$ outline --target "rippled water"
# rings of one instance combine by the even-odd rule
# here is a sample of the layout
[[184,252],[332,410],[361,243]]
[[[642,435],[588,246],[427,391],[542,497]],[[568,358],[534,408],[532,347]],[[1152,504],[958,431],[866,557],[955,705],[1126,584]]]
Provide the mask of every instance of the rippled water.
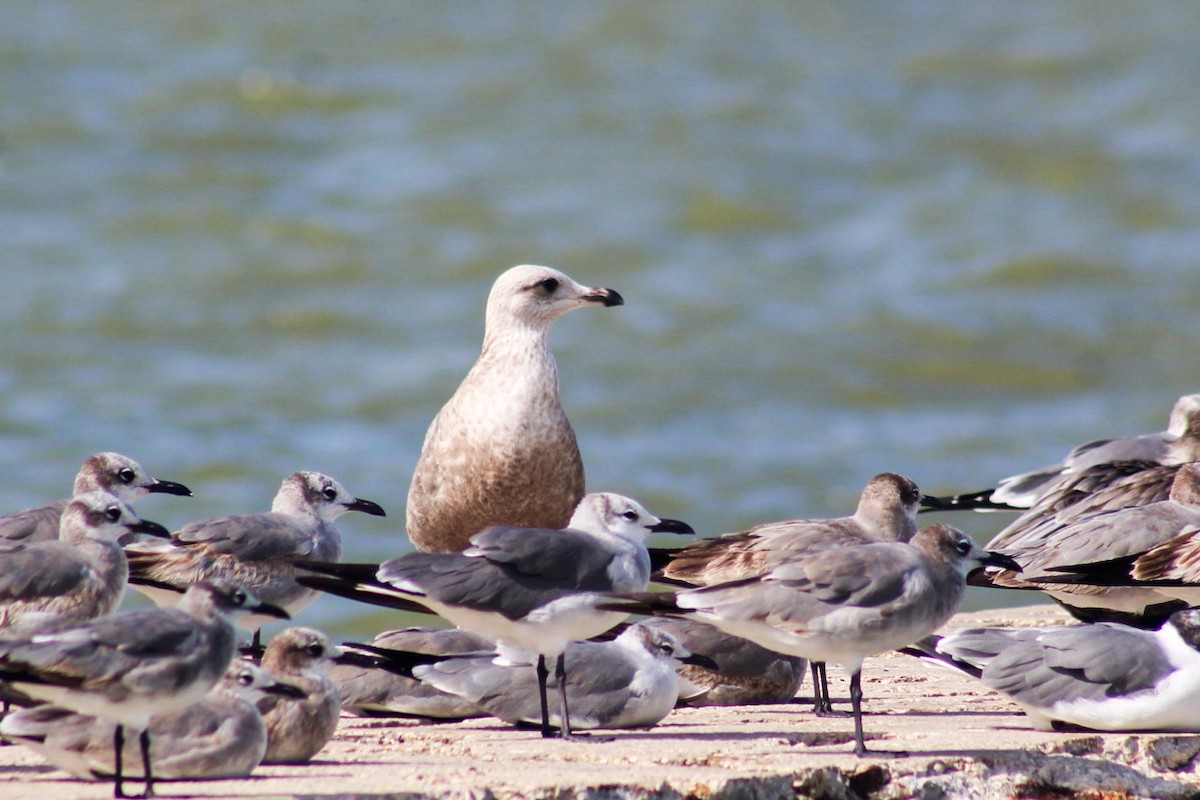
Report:
[[[625,308],[571,315],[554,329],[566,404],[578,431],[592,487],[623,491],[710,534],[773,519],[846,513],[871,474],[900,470],[934,493],[979,488],[998,477],[1056,459],[1071,445],[1096,436],[1161,429],[1175,396],[1196,390],[1200,343],[1200,94],[1199,5],[1179,1],[1138,6],[1085,3],[683,3],[10,3],[0,33],[0,507],[12,510],[63,495],[85,455],[114,448],[197,490],[196,499],[148,498],[145,514],[174,527],[203,516],[264,510],[285,473],[319,468],[393,512],[388,520],[344,519],[349,559],[377,559],[404,548],[403,500],[425,427],[478,352],[484,299],[492,278],[513,263],[546,263],[625,294]],[[305,616],[340,633],[383,623],[347,604],[325,599]],[[998,515],[952,518],[984,540],[1004,522]],[[1012,595],[978,594],[971,603],[1013,602]]]

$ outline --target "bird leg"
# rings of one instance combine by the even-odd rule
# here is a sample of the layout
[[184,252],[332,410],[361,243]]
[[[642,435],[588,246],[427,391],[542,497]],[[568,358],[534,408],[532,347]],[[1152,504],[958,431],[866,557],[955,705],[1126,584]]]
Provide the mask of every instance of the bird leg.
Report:
[[150,743],[150,736],[148,727],[141,731],[139,738],[141,749],[143,768],[144,784],[143,797],[149,797],[154,794],[153,779],[151,764]]
[[565,738],[572,738],[572,732],[570,726],[566,681],[565,652],[559,654],[556,660],[555,675],[559,690],[560,700],[560,737]]
[[119,724],[114,727],[113,742],[115,763],[114,766],[114,797],[121,798],[127,797],[124,791],[123,784],[123,760],[124,738],[124,730],[122,725]]
[[823,662],[811,661],[810,668],[813,683],[814,705],[814,715],[820,717],[842,717],[849,716],[844,712],[840,712],[833,709],[828,686],[826,664]]
[[861,679],[861,667],[852,673],[850,681],[850,697],[853,711],[855,732],[855,754],[860,757],[870,756],[881,757],[905,757],[909,754],[902,751],[888,751],[868,750],[865,745],[863,732],[861,702],[862,698]]
[[548,669],[546,665],[544,655],[539,654],[536,665],[536,670],[541,708],[542,723],[541,728],[541,734],[543,738],[551,738],[554,734],[550,726],[547,693]]

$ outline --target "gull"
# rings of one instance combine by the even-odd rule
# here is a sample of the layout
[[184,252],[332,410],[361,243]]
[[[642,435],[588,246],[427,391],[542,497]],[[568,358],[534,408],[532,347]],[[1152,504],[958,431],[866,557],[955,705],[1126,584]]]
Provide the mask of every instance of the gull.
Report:
[[177,711],[201,699],[224,674],[235,654],[235,631],[232,619],[247,611],[286,619],[285,611],[260,602],[247,591],[225,581],[198,583],[189,588],[176,608],[160,608],[103,617],[84,624],[56,627],[45,633],[23,634],[0,638],[0,678],[31,697],[76,712],[114,721],[113,748],[116,754],[114,795],[124,797],[122,758],[126,730],[139,733],[146,796],[153,793],[149,723],[155,717]]
[[[1175,473],[1167,499],[1143,505],[1081,516],[1069,515],[1049,517],[1038,526],[1027,529],[1022,539],[1010,544],[1001,534],[988,547],[1011,556],[1022,566],[1021,575],[1002,570],[989,570],[972,577],[972,583],[1007,588],[1036,588],[1048,593],[1074,616],[1084,621],[1117,621],[1144,627],[1159,627],[1172,612],[1187,605],[1168,589],[1149,585],[1145,581],[1179,576],[1152,571],[1142,562],[1135,577],[1127,569],[1148,552],[1165,546],[1174,551],[1200,527],[1200,464],[1184,464]],[[1118,564],[1126,566],[1122,581]],[[1151,559],[1154,563],[1163,564],[1162,559]]]
[[[569,723],[562,721],[557,713],[551,715],[551,724],[578,729],[649,728],[657,724],[675,707],[679,692],[676,662],[713,666],[712,660],[691,654],[669,631],[635,623],[610,642],[570,642],[563,653],[569,678],[564,685],[572,715]],[[482,710],[511,724],[536,724],[540,717],[539,686],[528,662],[515,661],[506,653],[498,657],[449,658],[413,668],[413,675],[419,680],[475,703]]]
[[[677,551],[660,574],[665,582],[704,586],[761,575],[782,559],[800,555],[809,555],[835,548],[873,542],[908,542],[917,532],[916,515],[922,494],[916,484],[906,477],[893,473],[882,473],[872,478],[862,492],[855,513],[851,516],[828,519],[800,519],[762,524],[747,531],[701,540]],[[833,715],[824,664],[815,660],[811,665],[814,687],[814,712],[819,716]]]
[[1200,394],[1182,395],[1176,402],[1170,414],[1167,430],[1155,433],[1087,442],[1072,449],[1062,461],[1033,471],[1004,478],[994,488],[948,497],[924,497],[925,511],[950,510],[1020,510],[1032,508],[1048,495],[1057,492],[1075,476],[1085,472],[1094,476],[1114,472],[1118,475],[1136,463],[1146,467],[1199,460],[1200,452],[1193,428],[1195,421],[1200,415]]
[[[248,588],[263,601],[296,614],[312,602],[318,594],[295,583],[295,560],[337,561],[341,558],[342,542],[334,521],[349,510],[384,517],[385,511],[375,503],[352,496],[336,480],[318,472],[299,471],[284,479],[268,514],[233,515],[191,523],[173,534],[167,542],[133,543],[124,548],[130,564],[130,585],[163,607],[175,604],[188,585],[215,578],[230,580]],[[256,646],[260,628],[267,620],[251,615],[239,622],[242,627],[254,633]]]
[[270,764],[295,764],[309,762],[334,735],[341,710],[341,701],[337,686],[328,675],[330,668],[342,651],[321,632],[307,627],[290,627],[276,635],[265,649],[261,666],[275,679],[300,690],[294,695],[271,695],[260,698],[256,703],[268,730],[268,746],[262,763]]
[[416,548],[430,552],[449,552],[465,550],[474,534],[491,525],[555,529],[565,526],[585,492],[584,468],[573,430],[560,404],[557,365],[548,344],[549,328],[558,317],[577,308],[622,306],[623,298],[613,289],[585,287],[559,271],[543,266],[523,265],[509,269],[497,278],[488,297],[482,353],[449,401],[443,406],[429,427],[412,478],[407,500],[407,532]]
[[378,661],[378,650],[401,651],[436,657],[493,651],[496,643],[490,638],[457,629],[411,627],[381,632],[372,639],[365,659],[352,658],[356,648],[361,652],[360,646],[349,644],[344,647],[348,653],[331,668],[329,676],[337,685],[344,710],[363,716],[408,716],[429,719],[458,720],[480,716],[483,712],[473,703],[421,682],[402,671],[387,668]]
[[[104,452],[92,456],[86,460],[75,478],[73,497],[96,491],[105,491],[130,504],[149,493],[163,493],[191,497],[191,492],[184,484],[152,478],[136,461],[118,453]],[[25,541],[51,541],[59,538],[60,519],[71,499],[64,499],[45,505],[0,516],[0,540]]]
[[128,565],[118,540],[124,535],[141,533],[165,537],[169,532],[157,523],[141,520],[128,505],[106,491],[82,493],[68,503],[61,516],[60,539],[45,541],[30,538],[14,541],[0,539],[0,627],[34,629],[53,620],[57,623],[81,622],[111,613],[121,601],[128,577]]
[[907,645],[931,633],[953,615],[964,595],[966,574],[983,565],[1015,567],[1011,559],[984,551],[962,532],[941,524],[920,530],[910,542],[880,542],[847,546],[780,561],[760,576],[672,593],[647,593],[601,605],[601,609],[678,616],[702,621],[779,653],[839,664],[849,673],[855,732],[855,753],[861,757],[870,753],[864,744],[861,715],[861,667],[866,656]]
[[[267,728],[254,703],[263,697],[298,695],[300,690],[274,680],[257,666],[244,661],[234,661],[221,680],[205,697],[181,710],[152,719],[148,728],[151,738],[151,755],[156,779],[192,779],[248,776],[261,762],[267,747]],[[31,748],[59,768],[81,779],[112,778],[115,767],[113,744],[115,724],[111,720],[80,714],[48,704],[21,710],[0,722],[0,734]],[[128,741],[122,754],[126,777],[142,777],[134,741]]]
[[1071,726],[1104,731],[1200,731],[1200,608],[1175,612],[1159,630],[1149,631],[1114,623],[1085,624],[1045,629],[1014,629],[982,628],[961,630],[918,648],[946,663],[981,679],[985,685],[1010,697],[1024,710],[1035,728],[1047,730]]
[[309,564],[309,568],[334,578],[300,578],[300,583],[367,602],[403,607],[422,606],[458,626],[537,654],[536,672],[543,702],[542,735],[552,736],[545,694],[548,674],[546,659],[556,657],[563,722],[559,733],[565,738],[572,736],[563,681],[566,667],[562,655],[568,642],[586,639],[607,631],[628,615],[595,610],[605,593],[643,591],[649,583],[650,562],[643,540],[649,532],[692,533],[692,529],[680,521],[657,518],[635,501],[609,492],[584,497],[565,529],[555,530],[493,526],[473,536],[471,547],[461,553],[407,553],[378,566]]
[[671,633],[691,654],[711,659],[711,665],[677,662],[675,667],[679,678],[679,704],[690,706],[739,705],[791,702],[803,681],[806,665],[806,659],[774,652],[743,638],[729,635],[711,624],[690,620],[661,617],[647,620],[640,624]]

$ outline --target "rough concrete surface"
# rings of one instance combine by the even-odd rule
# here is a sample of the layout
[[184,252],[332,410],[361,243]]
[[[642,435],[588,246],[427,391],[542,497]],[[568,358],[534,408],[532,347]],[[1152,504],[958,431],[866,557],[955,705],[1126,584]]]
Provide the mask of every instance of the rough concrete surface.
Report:
[[[1200,735],[1055,733],[1034,731],[1014,705],[971,679],[899,654],[886,654],[866,661],[864,684],[868,747],[909,752],[907,757],[857,759],[852,753],[852,720],[814,718],[807,701],[783,705],[677,709],[653,730],[605,732],[585,741],[560,742],[489,719],[442,725],[344,716],[335,740],[308,766],[261,767],[249,779],[159,783],[158,796],[306,798],[613,798],[769,799],[774,798],[950,798],[969,797],[1200,798]],[[46,765],[24,747],[0,747],[0,798],[111,798],[111,783],[78,781]],[[1049,606],[959,615],[948,625],[1048,625],[1066,622],[1065,615]],[[830,668],[834,702],[847,700],[846,678]]]

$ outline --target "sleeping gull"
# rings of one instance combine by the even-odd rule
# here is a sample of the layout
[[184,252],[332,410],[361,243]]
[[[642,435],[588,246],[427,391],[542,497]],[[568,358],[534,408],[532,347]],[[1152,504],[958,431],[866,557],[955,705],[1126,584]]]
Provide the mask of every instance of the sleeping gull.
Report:
[[276,635],[267,647],[262,659],[262,666],[275,680],[300,689],[296,695],[271,695],[260,698],[256,704],[268,729],[268,745],[263,764],[303,763],[310,761],[334,735],[341,709],[341,701],[337,687],[328,676],[329,670],[341,650],[322,633],[312,628],[290,627]]
[[911,644],[932,632],[952,616],[964,595],[966,574],[982,565],[1015,566],[1011,559],[986,552],[961,532],[941,524],[920,530],[910,542],[879,542],[841,547],[779,561],[761,576],[672,593],[646,593],[600,606],[604,609],[695,618],[777,652],[842,665],[850,674],[850,692],[854,718],[856,755],[867,755],[861,720],[861,667],[866,656]]
[[108,614],[120,604],[127,583],[128,565],[118,541],[123,535],[141,533],[165,537],[169,532],[157,523],[141,520],[128,505],[107,492],[96,491],[77,495],[61,514],[60,538],[48,541],[29,538],[17,541],[0,540],[0,628],[23,626],[33,629],[52,620],[59,624],[81,622]]
[[927,497],[922,499],[927,511],[950,510],[1021,510],[1031,508],[1045,496],[1062,486],[1062,482],[1079,473],[1123,462],[1142,462],[1148,464],[1166,464],[1197,460],[1196,442],[1186,442],[1186,453],[1172,447],[1192,425],[1192,420],[1200,415],[1200,394],[1181,396],[1173,406],[1166,431],[1142,435],[1092,441],[1077,446],[1060,462],[1037,470],[1008,477],[999,481],[996,487],[975,492],[946,497]]
[[[1200,464],[1185,464],[1176,471],[1168,499],[1148,504],[1083,516],[1048,517],[1040,526],[1028,528],[1019,546],[1006,545],[1000,537],[989,546],[1014,558],[1023,567],[1020,576],[1004,570],[988,570],[972,577],[972,583],[1007,588],[1038,588],[1050,595],[1076,617],[1085,621],[1117,621],[1144,627],[1157,627],[1174,611],[1186,605],[1168,590],[1148,585],[1139,586],[1127,570],[1128,581],[1098,579],[1102,575],[1113,576],[1116,562],[1130,565],[1149,550],[1175,542],[1200,528]],[[1145,581],[1149,576],[1144,566],[1137,577]]]
[[[570,642],[563,653],[569,678],[565,685],[573,729],[618,728],[647,728],[655,725],[675,707],[679,689],[676,662],[713,666],[709,659],[692,655],[669,631],[640,624],[633,624],[610,642]],[[412,669],[415,678],[477,704],[482,710],[511,724],[537,724],[540,716],[539,686],[529,664],[511,661],[504,656],[452,657]],[[551,725],[560,725],[559,715],[551,713]]]
[[221,677],[235,656],[234,618],[248,612],[287,618],[284,611],[261,602],[241,588],[223,581],[198,583],[189,588],[176,608],[160,608],[102,617],[85,624],[55,628],[50,632],[0,638],[0,678],[31,697],[66,709],[114,721],[113,749],[118,756],[115,766],[114,796],[124,797],[122,758],[126,730],[139,732],[146,796],[153,793],[149,722],[155,717],[177,711],[201,699]]
[[[276,681],[254,664],[234,660],[221,680],[205,697],[181,710],[152,719],[148,729],[151,739],[151,756],[156,779],[191,779],[247,776],[260,764],[267,747],[267,728],[254,703],[263,697],[296,695],[301,691]],[[36,751],[59,768],[81,779],[110,778],[114,775],[114,722],[69,711],[50,704],[21,710],[0,722],[0,734]],[[137,762],[136,742],[127,740],[122,757],[126,777],[143,777]]]
[[1050,730],[1066,725],[1106,731],[1200,731],[1200,609],[1177,611],[1159,631],[1149,631],[1109,622],[1042,629],[967,629],[922,643],[919,649],[982,680],[985,685],[1010,697],[1025,711],[1035,728]]
[[430,552],[452,552],[466,549],[472,536],[489,525],[557,529],[565,525],[585,492],[584,469],[574,432],[560,404],[557,365],[548,344],[549,327],[558,317],[579,307],[623,305],[623,297],[612,289],[584,287],[561,272],[546,267],[526,265],[511,268],[496,279],[488,298],[483,346],[479,358],[448,402],[443,406],[428,429],[408,492],[406,528],[416,548]]
[[[781,559],[799,555],[809,555],[835,548],[878,541],[908,542],[917,532],[916,515],[921,496],[918,486],[906,477],[893,473],[882,473],[872,478],[862,492],[855,513],[851,516],[828,519],[800,519],[762,524],[747,531],[701,540],[678,551],[660,573],[667,582],[704,586],[761,575]],[[814,712],[820,717],[833,714],[823,662],[815,661],[811,665],[814,687]]]
[[675,520],[657,518],[632,499],[609,493],[588,494],[579,504],[566,529],[556,530],[493,526],[473,536],[471,547],[461,553],[406,553],[379,566],[310,564],[309,568],[335,577],[300,578],[300,583],[363,601],[407,608],[417,603],[461,627],[537,654],[536,670],[542,695],[542,733],[550,737],[549,708],[545,701],[548,657],[556,657],[563,722],[560,735],[569,739],[571,731],[562,679],[566,671],[562,654],[568,642],[586,639],[607,631],[628,615],[595,610],[606,592],[641,592],[648,586],[650,565],[643,539],[650,532],[692,533],[691,527]]
[[[104,452],[92,456],[84,462],[75,479],[73,497],[96,491],[105,491],[130,504],[149,493],[163,493],[191,497],[191,492],[184,484],[152,478],[135,460],[113,452]],[[0,517],[0,540],[27,541],[51,541],[59,538],[60,519],[71,499],[66,499]]]
[[[482,712],[474,703],[435,688],[399,671],[385,668],[369,650],[367,659],[354,658],[356,645],[347,645],[342,648],[348,652],[330,669],[330,678],[337,684],[344,710],[363,716],[408,716],[428,719],[457,720],[480,716]],[[370,647],[395,651],[403,651],[436,657],[493,651],[496,645],[492,639],[457,629],[413,628],[384,631],[371,640]]]
[[[269,513],[228,516],[191,523],[172,535],[169,541],[128,544],[131,587],[149,596],[157,605],[174,605],[187,587],[199,581],[221,578],[243,585],[264,601],[296,614],[314,600],[318,594],[297,584],[293,579],[297,571],[292,560],[338,561],[341,557],[342,541],[334,521],[350,510],[384,517],[384,510],[373,502],[353,497],[335,480],[318,472],[300,471],[288,476],[282,483]],[[266,620],[250,615],[238,624],[255,634],[256,644],[259,630]]]

